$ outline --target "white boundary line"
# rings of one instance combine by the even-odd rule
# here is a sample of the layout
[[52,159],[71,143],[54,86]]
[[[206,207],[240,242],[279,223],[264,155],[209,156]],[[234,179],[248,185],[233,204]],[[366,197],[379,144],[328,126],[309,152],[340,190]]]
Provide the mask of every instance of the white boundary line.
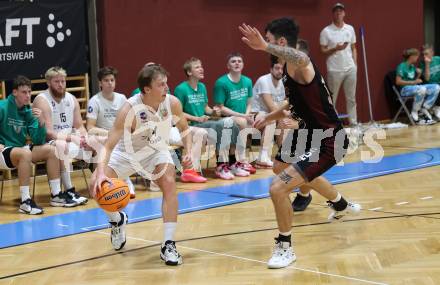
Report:
[[[355,281],[357,281],[369,284],[382,285],[388,285],[387,283],[383,283],[366,280],[342,275],[334,274],[323,272],[316,270],[307,269],[294,266],[289,266],[285,269],[292,269],[305,272],[314,273],[327,276],[339,278]],[[184,246],[179,244],[179,247],[195,251],[221,256],[247,261],[254,262],[262,264],[267,264],[267,262],[254,259],[247,258],[228,254],[210,251]],[[156,244],[160,244],[160,242],[138,238],[127,236],[127,240],[128,239],[136,240]],[[97,233],[105,235],[109,235],[109,233],[100,231],[94,231]]]
[[419,198],[421,200],[428,200],[434,198],[431,196],[428,196]]

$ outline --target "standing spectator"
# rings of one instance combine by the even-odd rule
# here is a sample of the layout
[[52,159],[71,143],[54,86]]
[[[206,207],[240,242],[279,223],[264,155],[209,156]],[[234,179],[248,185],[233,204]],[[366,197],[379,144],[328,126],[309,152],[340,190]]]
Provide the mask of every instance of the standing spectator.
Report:
[[349,117],[349,121],[351,125],[357,125],[356,97],[357,65],[356,34],[353,27],[344,22],[345,12],[345,7],[342,3],[337,3],[332,7],[333,17],[333,22],[321,31],[320,38],[321,52],[327,56],[327,82],[333,97],[334,105],[336,103],[341,85],[343,86],[347,104],[347,110]]

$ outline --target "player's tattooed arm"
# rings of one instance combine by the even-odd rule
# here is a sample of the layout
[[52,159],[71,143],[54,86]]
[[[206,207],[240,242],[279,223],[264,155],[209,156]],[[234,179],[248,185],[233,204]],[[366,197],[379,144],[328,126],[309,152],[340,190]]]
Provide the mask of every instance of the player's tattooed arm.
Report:
[[289,47],[285,47],[272,44],[268,44],[266,50],[269,53],[295,65],[299,67],[305,67],[310,63],[310,59],[308,55],[296,49]]

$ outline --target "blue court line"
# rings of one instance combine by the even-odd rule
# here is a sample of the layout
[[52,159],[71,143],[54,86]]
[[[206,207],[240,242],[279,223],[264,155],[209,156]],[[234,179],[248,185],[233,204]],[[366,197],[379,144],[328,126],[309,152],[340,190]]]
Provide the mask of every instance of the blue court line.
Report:
[[[98,208],[84,210],[79,210],[74,212],[37,218],[0,225],[0,248],[4,248],[91,231],[108,227],[107,218],[103,211]],[[364,179],[438,165],[440,165],[440,148],[384,157],[379,163],[368,163],[360,162],[348,163],[342,166],[335,166],[326,173],[325,177],[334,184],[344,183]],[[269,177],[235,184],[215,187],[178,194],[179,206],[179,213],[185,213],[244,202],[254,199],[267,197],[270,183],[273,178]],[[130,223],[155,219],[161,217],[161,208],[162,198],[154,198],[132,202],[123,210],[128,214]]]

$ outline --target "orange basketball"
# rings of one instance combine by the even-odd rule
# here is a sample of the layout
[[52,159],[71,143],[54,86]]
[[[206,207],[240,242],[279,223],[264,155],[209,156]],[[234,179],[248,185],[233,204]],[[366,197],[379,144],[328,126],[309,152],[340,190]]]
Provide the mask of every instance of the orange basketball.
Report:
[[121,210],[129,204],[130,196],[129,189],[126,183],[122,180],[114,178],[111,178],[112,183],[104,181],[101,186],[101,190],[97,194],[96,200],[100,207],[105,210],[111,212],[116,212]]

